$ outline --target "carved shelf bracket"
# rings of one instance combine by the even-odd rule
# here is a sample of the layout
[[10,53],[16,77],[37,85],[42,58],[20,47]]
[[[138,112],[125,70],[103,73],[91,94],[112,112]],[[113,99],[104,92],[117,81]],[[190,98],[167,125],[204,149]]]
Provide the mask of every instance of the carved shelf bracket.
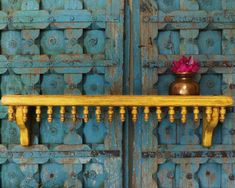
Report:
[[[202,140],[202,145],[205,147],[210,147],[212,144],[213,132],[214,130],[217,126],[219,122],[219,116],[220,116],[219,112],[219,108],[212,108],[209,110],[210,112],[208,115],[208,110],[207,108],[205,114],[204,112],[203,123],[203,130],[202,135],[203,133]],[[223,122],[222,120],[221,122]]]
[[65,108],[71,108],[70,112],[72,121],[77,122],[77,114],[78,112],[77,107],[83,107],[83,115],[85,124],[89,119],[90,107],[95,107],[95,116],[98,123],[102,121],[102,113],[106,112],[108,122],[112,122],[115,111],[114,108],[119,108],[118,112],[120,117],[120,122],[125,122],[125,115],[128,107],[129,109],[134,123],[138,121],[138,117],[143,114],[143,121],[148,122],[152,108],[155,112],[156,120],[160,122],[162,119],[162,108],[168,108],[168,116],[171,123],[175,122],[175,114],[177,109],[180,108],[181,120],[183,124],[187,122],[187,118],[188,108],[193,108],[194,120],[195,122],[199,121],[200,108],[204,108],[203,123],[202,145],[209,148],[212,144],[213,132],[219,121],[223,123],[225,119],[226,111],[226,107],[233,106],[233,98],[226,96],[132,96],[120,96],[116,95],[96,96],[46,95],[9,95],[2,97],[2,104],[9,107],[8,110],[8,118],[10,122],[15,120],[20,129],[20,139],[21,145],[26,146],[30,144],[29,138],[30,138],[28,123],[28,111],[30,107],[35,107],[36,122],[41,122],[41,108],[46,106],[47,119],[50,124],[53,120],[53,107],[60,107],[60,118],[61,122],[65,122]]
[[27,123],[27,119],[28,107],[26,106],[17,106],[16,108],[16,112],[15,116],[16,122],[20,130],[20,142],[22,146],[28,146],[30,142],[29,140],[30,136],[29,133],[29,129],[27,125],[28,121]]

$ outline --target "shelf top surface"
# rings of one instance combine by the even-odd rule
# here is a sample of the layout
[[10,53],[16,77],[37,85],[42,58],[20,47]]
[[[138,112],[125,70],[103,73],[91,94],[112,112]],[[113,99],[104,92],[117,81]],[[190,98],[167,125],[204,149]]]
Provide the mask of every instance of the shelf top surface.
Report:
[[220,107],[233,106],[233,98],[228,96],[173,96],[151,95],[104,95],[100,96],[74,95],[6,95],[2,97],[2,104],[5,106],[50,106],[154,106],[205,106]]

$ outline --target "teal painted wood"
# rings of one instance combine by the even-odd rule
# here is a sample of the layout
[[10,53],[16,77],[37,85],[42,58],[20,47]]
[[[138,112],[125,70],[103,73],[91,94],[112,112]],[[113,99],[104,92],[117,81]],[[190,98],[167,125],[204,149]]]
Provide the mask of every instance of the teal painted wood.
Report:
[[[1,52],[0,59],[1,95],[12,94],[44,94],[48,95],[55,94],[88,95],[123,94],[123,80],[124,22],[124,2],[113,0],[109,1],[101,0],[95,2],[91,0],[17,0],[11,1],[1,0],[0,21]],[[103,115],[101,124],[95,121],[94,109],[91,109],[90,120],[86,125],[82,120],[82,108],[78,107],[78,119],[75,124],[69,119],[71,108],[66,108],[66,121],[61,124],[59,116],[59,109],[54,108],[53,121],[50,125],[46,119],[46,109],[43,110],[41,123],[31,122],[31,141],[33,145],[27,148],[19,146],[19,130],[16,124],[7,121],[7,108],[0,106],[1,130],[0,158],[1,170],[1,187],[7,188],[12,187],[115,187],[124,187],[123,152],[123,126],[116,113],[113,124],[108,123],[107,117]],[[128,178],[128,174],[124,177]]]
[[[131,34],[130,30],[131,26],[131,11],[130,13],[131,6],[128,0],[125,0],[125,4],[124,8],[125,12],[125,21],[124,26],[125,30],[124,33],[125,35],[124,40],[125,38],[124,45],[125,45],[124,52],[124,65],[123,70],[124,68],[123,75],[123,94],[127,95],[128,94],[130,93],[131,77],[130,72],[131,68],[130,66],[130,62],[131,56],[130,58],[131,42]],[[125,143],[123,148],[124,152],[124,180],[123,184],[125,188],[130,187],[131,187],[131,185],[130,174],[132,170],[131,165],[132,158],[131,156],[130,145],[131,141],[130,140],[131,136],[129,136],[131,132],[130,129],[129,122],[129,118],[127,118],[126,119],[124,126],[125,126],[123,134],[124,142]],[[127,117],[129,116],[129,112],[127,111],[125,115]]]
[[[193,55],[200,61],[202,68],[196,78],[200,85],[201,95],[225,95],[234,96],[234,58],[231,58],[235,55],[233,38],[235,29],[234,24],[234,11],[235,9],[233,1],[220,0],[216,1],[211,0],[205,1],[195,0],[197,1],[183,0],[172,1],[156,0],[141,0],[139,8],[133,10],[135,28],[139,27],[140,41],[136,40],[133,41],[134,54],[135,58],[139,58],[134,65],[134,69],[137,76],[141,72],[142,84],[137,87],[139,92],[143,94],[149,94],[168,95],[169,84],[176,78],[169,70],[171,63],[174,59],[178,59],[182,55]],[[192,113],[188,114],[188,123],[182,124],[180,120],[180,115],[177,111],[175,123],[170,123],[165,112],[163,114],[163,120],[160,124],[156,120],[156,113],[152,111],[150,117],[150,122],[146,123],[145,122],[135,125],[133,145],[136,157],[134,157],[132,179],[133,187],[153,187],[174,188],[183,187],[188,188],[194,187],[217,188],[222,187],[230,188],[234,187],[234,173],[233,168],[235,161],[232,155],[234,140],[234,113],[232,108],[228,114],[225,123],[216,128],[213,140],[213,147],[206,149],[201,146],[202,126],[202,122],[194,123]],[[226,153],[229,155],[219,155],[216,157],[211,154],[212,151]],[[193,151],[197,151],[199,155],[195,156]],[[140,158],[138,152],[143,153]],[[141,62],[141,67],[139,64],[139,59]],[[183,152],[178,155],[177,152]],[[184,152],[191,154],[190,156]]]
[[[131,94],[137,95],[141,95],[142,93],[142,89],[141,78],[142,74],[141,70],[140,51],[139,45],[140,41],[140,16],[139,18],[140,6],[139,1],[135,0],[133,1],[129,1],[132,2],[131,7],[131,39],[132,45],[130,46],[131,50],[131,54],[133,57],[133,62],[131,62],[131,70],[132,68],[131,80],[130,89]],[[133,148],[131,154],[130,154],[133,168],[132,168],[130,173],[133,178],[131,179],[130,183],[132,187],[139,187],[141,184],[142,175],[141,160],[141,149],[142,141],[139,136],[141,135],[141,121],[142,117],[138,114],[138,120],[135,124],[130,121],[131,131],[133,135],[133,138],[131,139],[132,143],[130,143],[130,147]]]
[[[89,95],[100,94],[119,94],[131,92],[137,94],[157,94],[164,95],[168,93],[168,88],[174,77],[168,70],[171,60],[179,58],[180,54],[193,55],[201,61],[202,69],[196,79],[200,82],[200,87],[202,95],[215,95],[222,94],[234,96],[234,70],[233,65],[235,57],[234,42],[234,15],[235,5],[232,0],[214,0],[201,1],[179,0],[175,1],[153,0],[133,1],[133,4],[125,6],[125,31],[124,27],[124,1],[112,1],[100,0],[95,2],[91,0],[20,0],[14,1],[2,0],[0,13],[1,47],[0,63],[1,85],[1,95],[8,94],[85,94]],[[43,114],[43,121],[39,124],[32,122],[32,135],[31,140],[34,145],[28,148],[19,147],[19,131],[15,123],[9,123],[6,118],[7,108],[0,106],[1,130],[0,160],[1,166],[1,187],[136,187],[234,187],[234,157],[232,153],[234,141],[234,129],[233,125],[234,113],[229,113],[224,125],[217,128],[213,142],[214,146],[209,149],[205,149],[200,146],[201,131],[201,122],[194,124],[192,120],[192,114],[187,115],[189,120],[186,125],[182,125],[177,114],[177,121],[172,125],[168,120],[165,112],[163,122],[159,123],[155,121],[155,113],[152,112],[148,123],[142,122],[142,116],[138,117],[140,122],[134,125],[127,121],[124,128],[116,115],[113,124],[109,125],[105,116],[99,125],[94,120],[94,114],[91,114],[91,120],[85,125],[81,120],[82,109],[78,108],[78,120],[75,124],[68,120],[64,124],[60,123],[58,113],[60,109],[55,109],[53,124],[47,124],[45,108]],[[173,153],[186,151],[199,151],[202,157],[173,157],[169,156],[159,157],[163,152]],[[211,157],[211,151],[223,151],[227,156]],[[146,156],[141,152],[155,152],[159,152],[156,158],[150,154]],[[131,53],[133,57],[133,64],[129,64]],[[126,38],[124,50],[124,30]],[[66,117],[70,116],[68,107]],[[129,170],[131,177],[128,183]],[[131,27],[134,32],[130,35]]]

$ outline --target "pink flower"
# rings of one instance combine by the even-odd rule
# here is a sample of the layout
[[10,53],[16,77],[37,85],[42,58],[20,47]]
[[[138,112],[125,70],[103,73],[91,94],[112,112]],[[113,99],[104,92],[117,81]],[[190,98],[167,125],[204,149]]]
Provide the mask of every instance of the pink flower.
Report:
[[181,64],[179,68],[177,69],[179,73],[180,72],[187,72],[189,68],[186,64]]
[[178,62],[181,64],[185,64],[189,61],[187,57],[183,56],[182,57]]
[[188,60],[188,64],[191,65],[195,64],[194,63],[194,60],[192,56],[190,56]]
[[191,56],[188,58],[184,56],[183,55],[179,61],[173,61],[171,69],[171,71],[175,73],[184,72],[194,72],[194,73],[198,71],[199,69],[199,63]]

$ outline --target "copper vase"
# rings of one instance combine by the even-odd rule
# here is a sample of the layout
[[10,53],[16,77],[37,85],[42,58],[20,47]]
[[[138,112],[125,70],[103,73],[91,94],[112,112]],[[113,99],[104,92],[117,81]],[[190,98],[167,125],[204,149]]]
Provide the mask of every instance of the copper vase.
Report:
[[194,73],[190,73],[184,72],[186,73],[176,73],[176,80],[172,83],[171,84],[169,90],[169,94],[172,95],[199,95],[199,85],[194,79]]

